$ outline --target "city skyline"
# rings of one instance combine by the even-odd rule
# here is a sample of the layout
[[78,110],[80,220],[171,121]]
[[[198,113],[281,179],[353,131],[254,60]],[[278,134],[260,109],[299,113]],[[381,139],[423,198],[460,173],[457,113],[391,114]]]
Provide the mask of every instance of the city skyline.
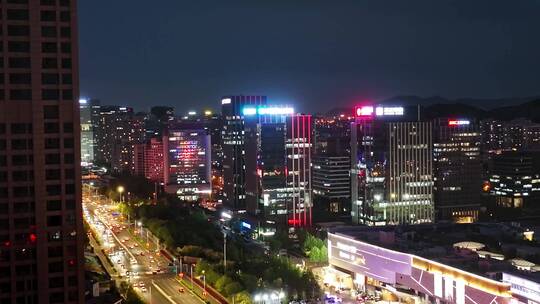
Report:
[[540,43],[531,29],[540,28],[540,20],[535,16],[540,4],[536,1],[522,1],[510,4],[504,1],[459,1],[442,4],[425,1],[406,2],[384,1],[369,3],[362,1],[343,1],[338,5],[317,1],[288,3],[284,1],[257,3],[238,1],[226,4],[214,1],[195,3],[176,1],[167,3],[167,11],[158,5],[149,7],[140,1],[132,1],[128,9],[121,3],[108,3],[106,10],[101,9],[101,0],[81,3],[81,61],[81,95],[99,98],[110,104],[128,103],[138,109],[148,104],[168,104],[178,109],[183,107],[187,109],[199,104],[217,109],[215,101],[226,95],[236,94],[273,96],[277,103],[296,103],[299,110],[327,111],[334,106],[345,106],[367,100],[379,100],[398,95],[407,95],[485,98],[539,96],[538,79]]

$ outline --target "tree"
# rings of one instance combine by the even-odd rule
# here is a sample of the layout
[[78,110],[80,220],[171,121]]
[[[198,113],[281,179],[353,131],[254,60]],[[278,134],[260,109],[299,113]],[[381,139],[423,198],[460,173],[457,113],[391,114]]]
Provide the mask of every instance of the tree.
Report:
[[226,285],[223,292],[225,296],[227,296],[235,294],[243,290],[243,286],[240,283],[236,282],[230,282],[230,283]]
[[233,282],[231,278],[225,275],[223,275],[217,280],[215,284],[215,288],[220,292],[222,293],[225,291],[225,287],[229,284]]
[[252,302],[250,294],[245,291],[243,291],[234,295],[234,302],[237,304],[252,304]]

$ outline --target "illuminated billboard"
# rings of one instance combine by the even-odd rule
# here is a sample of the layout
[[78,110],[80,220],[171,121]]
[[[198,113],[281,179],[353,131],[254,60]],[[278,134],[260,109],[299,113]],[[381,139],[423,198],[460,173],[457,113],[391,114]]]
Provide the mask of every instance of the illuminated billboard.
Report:
[[280,107],[276,106],[263,106],[255,107],[251,106],[247,106],[243,108],[242,113],[244,116],[261,115],[287,115],[294,114],[294,108],[285,106]]
[[449,126],[453,126],[468,125],[470,124],[470,121],[468,120],[449,120],[448,123]]
[[376,106],[378,107],[370,106],[360,106],[355,108],[355,113],[357,117],[372,117],[377,116],[375,117],[392,116],[404,116],[404,107],[398,106]]

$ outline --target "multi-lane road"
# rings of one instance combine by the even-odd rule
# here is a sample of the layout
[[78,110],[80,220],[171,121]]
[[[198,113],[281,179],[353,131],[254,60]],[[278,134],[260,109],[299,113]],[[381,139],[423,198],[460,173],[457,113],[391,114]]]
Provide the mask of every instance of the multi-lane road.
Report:
[[98,250],[103,249],[112,263],[112,267],[108,267],[110,272],[114,266],[114,273],[110,273],[114,280],[123,280],[132,285],[137,293],[148,303],[164,303],[168,304],[175,303],[200,304],[204,302],[181,285],[176,279],[176,268],[164,257],[158,251],[155,244],[147,243],[145,239],[139,237],[139,228],[132,223],[131,227],[118,213],[115,204],[112,204],[102,197],[86,192],[83,200],[84,216],[86,221],[94,232],[101,245],[96,242],[90,242],[93,247],[99,246]]

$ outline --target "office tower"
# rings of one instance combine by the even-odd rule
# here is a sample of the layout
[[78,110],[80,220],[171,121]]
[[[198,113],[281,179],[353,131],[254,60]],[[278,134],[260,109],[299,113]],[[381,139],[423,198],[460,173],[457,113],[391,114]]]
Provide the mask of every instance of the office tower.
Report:
[[81,203],[80,134],[77,13],[76,0],[68,1],[4,1],[0,4],[2,31],[2,89],[0,95],[0,303],[84,303],[84,257],[83,250],[85,233],[83,228]]
[[437,220],[449,220],[460,223],[469,223],[477,220],[480,207],[483,169],[480,153],[481,135],[477,124],[469,120],[461,119],[440,119],[434,121],[433,165],[434,169],[434,199]]
[[170,129],[167,134],[163,138],[163,143],[165,155],[164,160],[164,173],[165,191],[169,193],[173,193],[182,199],[191,201],[206,197],[210,197],[211,191],[211,147],[210,136],[205,129]]
[[145,122],[146,136],[148,138],[156,137],[157,138],[161,138],[165,133],[167,129],[169,124],[174,118],[174,108],[166,106],[155,106],[151,108],[148,118]]
[[244,120],[244,137],[246,184],[245,184],[247,212],[253,215],[259,215],[265,220],[277,223],[278,225],[303,226],[308,226],[312,225],[311,198],[311,169],[310,165],[311,155],[312,121],[310,115],[294,114],[294,110],[290,107],[266,106],[245,106],[243,110]]
[[350,188],[350,130],[351,118],[345,115],[338,115],[329,117],[318,117],[315,121],[314,152],[312,171],[313,203],[313,220],[316,221],[348,220],[350,216],[350,203],[351,199]]
[[222,167],[223,169],[223,199],[226,206],[234,210],[245,210],[246,206],[246,202],[245,185],[246,181],[245,176],[245,168],[244,157],[245,153],[244,144],[244,119],[242,111],[243,107],[249,105],[255,106],[266,105],[267,101],[266,96],[241,96],[231,96],[223,97],[221,101],[222,109],[222,139],[223,161]]
[[139,176],[143,176],[149,180],[155,182],[164,182],[164,148],[162,139],[152,138],[145,143],[134,145],[133,153],[134,157],[133,164],[134,167],[133,174]]
[[330,155],[335,156],[346,155],[350,155],[350,125],[353,119],[344,115],[338,115],[340,116],[328,117],[319,117],[315,119],[314,132],[315,136],[313,141],[314,149],[314,154],[319,155]]
[[100,101],[95,99],[79,99],[80,108],[81,128],[81,161],[83,165],[88,164],[93,164],[95,160],[95,151],[97,147],[97,138],[96,134],[99,121],[100,105]]
[[539,139],[538,134],[535,130],[538,130],[538,125],[526,119],[516,119],[509,121],[499,121],[488,119],[481,122],[482,140],[483,151],[490,153],[497,153],[503,151],[521,151],[536,148]]
[[145,119],[146,115],[143,113],[134,113],[132,108],[119,106],[101,106],[100,110],[99,127],[97,133],[97,154],[96,158],[98,162],[109,166],[112,171],[119,172],[131,172],[134,170],[133,166],[133,149],[134,145],[144,142],[145,138]]
[[490,171],[489,181],[491,185],[491,194],[495,199],[496,207],[512,208],[533,207],[526,205],[538,199],[538,194],[540,190],[540,154],[536,152],[505,151],[500,154],[493,156]]
[[409,108],[389,106],[361,106],[356,109],[357,120],[351,125],[351,215],[353,223],[372,225],[387,225],[424,223],[433,221],[432,130],[431,122],[418,122],[419,110],[414,107]]
[[350,217],[351,186],[350,167],[350,156],[334,156],[326,154],[313,157],[312,176],[314,221],[322,221],[337,220],[341,218],[346,218]]

